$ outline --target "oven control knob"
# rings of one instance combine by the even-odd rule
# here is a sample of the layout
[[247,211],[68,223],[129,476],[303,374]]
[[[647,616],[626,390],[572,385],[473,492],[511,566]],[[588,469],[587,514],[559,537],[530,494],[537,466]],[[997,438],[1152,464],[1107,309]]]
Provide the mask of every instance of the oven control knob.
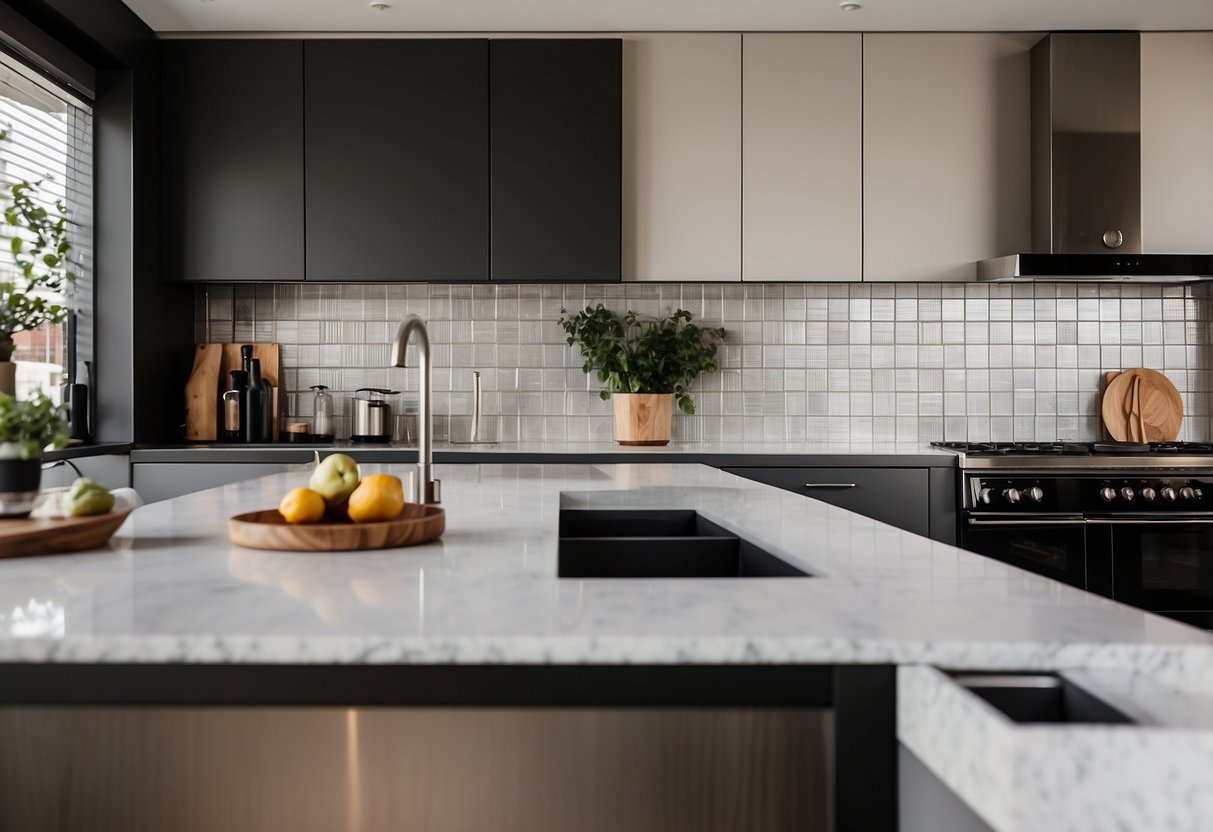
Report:
[[1180,497],[1185,500],[1190,500],[1195,499],[1195,494],[1194,490],[1190,487],[1183,487],[1180,491]]
[[1126,486],[1121,489],[1120,494],[1122,498],[1126,501],[1131,501],[1135,498],[1135,493],[1132,488]]
[[1006,501],[1012,504],[1016,504],[1020,502],[1021,498],[1021,493],[1018,489],[1012,488],[1008,488],[1003,491],[1002,494]]
[[1161,488],[1161,495],[1164,500],[1170,501],[1174,501],[1177,495],[1175,489],[1169,486]]
[[1106,486],[1100,490],[1100,497],[1106,502],[1111,502],[1116,499],[1117,493],[1113,488]]
[[1043,490],[1038,486],[1034,486],[1027,490],[1026,494],[1031,501],[1035,503],[1039,503],[1043,500],[1044,494]]
[[1146,487],[1141,490],[1140,494],[1143,499],[1147,501],[1153,501],[1157,495],[1156,490],[1150,487]]
[[984,504],[990,504],[992,497],[992,489],[988,488],[981,488],[981,489],[978,495],[978,500]]

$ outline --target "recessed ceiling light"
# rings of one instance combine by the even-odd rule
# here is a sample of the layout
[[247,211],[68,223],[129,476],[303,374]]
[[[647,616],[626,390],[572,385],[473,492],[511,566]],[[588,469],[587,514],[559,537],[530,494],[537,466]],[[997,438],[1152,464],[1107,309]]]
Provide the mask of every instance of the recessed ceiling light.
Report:
[[369,4],[370,8],[376,11],[384,11],[390,8],[389,4],[380,0],[373,0]]
[[857,2],[853,2],[853,0],[845,0],[839,4],[839,9],[846,11],[856,11],[862,8],[861,3]]

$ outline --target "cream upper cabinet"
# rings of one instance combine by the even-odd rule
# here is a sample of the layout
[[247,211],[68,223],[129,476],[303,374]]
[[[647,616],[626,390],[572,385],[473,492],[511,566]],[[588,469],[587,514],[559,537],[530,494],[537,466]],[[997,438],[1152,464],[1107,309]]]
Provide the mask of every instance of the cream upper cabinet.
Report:
[[623,279],[673,281],[740,280],[741,266],[741,34],[680,34],[625,35],[624,47],[623,190]]
[[1029,123],[1030,51],[1040,34],[934,33],[864,34],[863,59],[864,281],[974,281],[976,260],[1029,250],[1030,150]]
[[858,33],[769,33],[743,36],[742,157],[742,275],[745,280],[809,281],[856,281],[862,278],[863,251],[862,160],[862,38]]
[[1151,253],[1208,253],[1213,250],[1213,32],[1147,32],[1141,34],[1141,73],[1142,235],[1144,251]]

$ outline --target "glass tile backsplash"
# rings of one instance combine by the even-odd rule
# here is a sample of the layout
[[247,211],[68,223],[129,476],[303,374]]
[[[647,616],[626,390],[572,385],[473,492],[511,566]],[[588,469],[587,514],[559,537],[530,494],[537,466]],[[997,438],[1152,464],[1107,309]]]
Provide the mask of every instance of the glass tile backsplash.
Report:
[[620,284],[475,284],[209,285],[196,290],[196,341],[276,342],[282,344],[283,382],[293,416],[311,417],[311,384],[329,385],[337,402],[339,435],[348,435],[346,402],[358,387],[385,387],[402,391],[396,413],[416,397],[416,372],[386,367],[397,323],[411,311],[427,320],[433,349],[436,439],[465,439],[472,407],[473,370],[480,370],[483,389],[481,435],[498,441],[598,441],[612,438],[611,404],[598,399],[599,383],[581,371],[581,359],[556,322],[563,308],[576,309],[599,302],[620,312],[627,308],[652,316],[681,306],[699,321],[728,328],[720,371],[700,378],[696,386],[697,414],[674,416],[675,439],[772,441],[1091,440],[1102,438],[1098,404],[1104,371],[1143,366],[1163,371],[1180,391],[1186,412],[1181,439],[1212,440],[1209,372],[1210,297],[1207,286],[1031,284]]

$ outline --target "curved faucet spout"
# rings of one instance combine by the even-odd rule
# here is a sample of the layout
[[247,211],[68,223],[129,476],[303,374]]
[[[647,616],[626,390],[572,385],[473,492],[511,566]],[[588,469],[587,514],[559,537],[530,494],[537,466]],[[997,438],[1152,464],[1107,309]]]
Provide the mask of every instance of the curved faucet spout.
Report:
[[432,477],[432,462],[431,357],[430,343],[426,326],[423,320],[415,314],[409,314],[400,322],[392,350],[392,366],[407,368],[406,357],[407,347],[410,341],[415,340],[418,347],[419,366],[418,437],[419,443],[416,481],[410,481],[408,501],[419,503],[441,503],[440,482]]

